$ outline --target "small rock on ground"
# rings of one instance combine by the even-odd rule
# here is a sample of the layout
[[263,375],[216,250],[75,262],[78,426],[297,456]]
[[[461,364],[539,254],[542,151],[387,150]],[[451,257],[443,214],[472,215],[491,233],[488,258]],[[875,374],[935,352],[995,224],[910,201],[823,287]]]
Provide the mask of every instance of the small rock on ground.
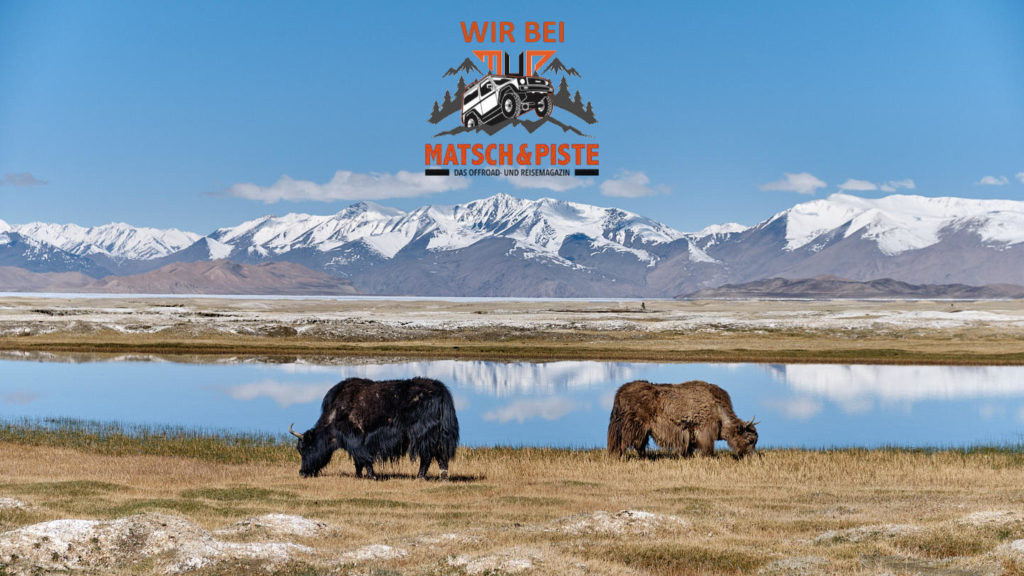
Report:
[[688,521],[677,516],[665,515],[639,510],[623,510],[613,514],[608,512],[599,510],[594,513],[572,516],[557,520],[547,529],[570,534],[598,533],[615,535],[630,534],[651,534],[655,532],[684,529],[690,526]]
[[448,562],[451,566],[463,568],[468,575],[501,573],[513,574],[526,571],[531,569],[544,558],[540,551],[533,549],[517,547],[494,554],[479,556],[460,555],[449,559]]
[[405,557],[409,553],[404,549],[381,544],[375,544],[367,546],[345,553],[340,556],[340,560],[344,563],[350,563],[371,560],[387,560]]
[[0,511],[7,510],[27,510],[30,506],[23,502],[14,498],[0,497]]
[[282,514],[268,514],[243,520],[225,528],[215,531],[215,534],[228,536],[260,534],[264,534],[279,537],[313,537],[322,535],[330,531],[326,523],[313,520],[298,516]]
[[1000,511],[981,511],[970,514],[958,520],[956,524],[967,525],[976,527],[993,526],[1004,526],[1021,521],[1021,516],[1013,511],[1002,510]]

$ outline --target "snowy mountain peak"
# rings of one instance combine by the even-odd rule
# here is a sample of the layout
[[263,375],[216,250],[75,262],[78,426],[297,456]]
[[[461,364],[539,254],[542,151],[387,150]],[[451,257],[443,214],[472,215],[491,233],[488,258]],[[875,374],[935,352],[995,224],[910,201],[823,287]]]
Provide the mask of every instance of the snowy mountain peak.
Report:
[[78,256],[101,255],[117,261],[134,260],[149,260],[169,255],[191,245],[201,237],[200,235],[175,229],[161,229],[136,227],[123,223],[114,223],[87,228],[74,224],[58,224],[34,222],[17,226],[13,229],[23,236],[55,247]]
[[729,234],[742,232],[748,229],[748,227],[737,223],[726,223],[707,226],[693,235],[698,238],[721,234]]
[[894,195],[876,199],[863,198],[844,194],[833,194],[827,198],[799,204],[777,215],[767,222],[786,217],[786,250],[792,251],[806,246],[822,235],[845,226],[844,237],[858,235],[875,242],[882,253],[892,255],[927,247],[939,243],[943,232],[966,230],[978,234],[984,243],[998,245],[1013,245],[1024,241],[1024,202],[1004,200],[981,200],[947,197],[931,198],[912,195]]
[[370,201],[362,201],[351,205],[336,214],[339,217],[351,217],[357,214],[369,214],[388,217],[402,216],[406,213],[398,209],[384,206],[378,204]]

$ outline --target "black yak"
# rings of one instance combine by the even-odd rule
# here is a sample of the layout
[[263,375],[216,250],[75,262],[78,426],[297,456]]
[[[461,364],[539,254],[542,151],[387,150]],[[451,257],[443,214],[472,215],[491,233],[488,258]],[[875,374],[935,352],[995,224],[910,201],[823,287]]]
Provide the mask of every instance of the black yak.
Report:
[[608,427],[608,453],[621,458],[629,448],[635,449],[641,457],[645,456],[647,443],[652,437],[661,448],[689,456],[696,451],[702,455],[713,455],[715,440],[726,440],[735,456],[742,458],[755,450],[758,437],[755,420],[741,421],[733,411],[731,400],[727,392],[716,385],[701,381],[692,381],[679,384],[655,384],[645,381],[635,381],[623,385],[616,393]]
[[364,468],[369,478],[375,478],[373,464],[377,461],[394,461],[407,454],[411,459],[420,461],[418,477],[425,478],[432,460],[438,461],[441,479],[447,478],[449,461],[454,458],[459,437],[459,428],[452,397],[445,385],[436,380],[421,378],[402,380],[376,381],[359,378],[349,378],[335,385],[324,397],[321,416],[315,426],[300,435],[290,426],[289,431],[298,438],[296,447],[302,458],[300,475],[304,477],[317,476],[329,462],[335,450],[344,448],[353,459],[357,477],[362,477]]

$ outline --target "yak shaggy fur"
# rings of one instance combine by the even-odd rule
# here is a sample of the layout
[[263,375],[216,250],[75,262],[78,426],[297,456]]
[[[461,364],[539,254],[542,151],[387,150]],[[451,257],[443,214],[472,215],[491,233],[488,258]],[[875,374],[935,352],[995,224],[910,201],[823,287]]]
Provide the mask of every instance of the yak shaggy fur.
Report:
[[726,440],[735,456],[742,457],[755,450],[758,437],[754,419],[747,422],[740,420],[733,411],[731,400],[727,392],[716,385],[701,381],[692,381],[679,384],[655,384],[645,381],[633,381],[622,386],[616,393],[608,427],[608,453],[622,458],[630,447],[643,457],[648,443],[651,438],[663,449],[685,456],[691,456],[695,451],[701,455],[714,455],[714,441]]
[[297,448],[302,457],[300,473],[303,477],[317,476],[330,460],[336,449],[346,450],[355,463],[356,477],[362,477],[364,468],[371,479],[375,477],[373,466],[378,461],[395,461],[405,455],[420,462],[418,477],[424,478],[432,461],[437,460],[442,478],[447,478],[449,461],[454,458],[459,438],[459,427],[452,397],[445,385],[436,380],[421,378],[402,380],[376,381],[359,378],[349,378],[335,385],[324,397],[321,416],[315,426],[298,437]]

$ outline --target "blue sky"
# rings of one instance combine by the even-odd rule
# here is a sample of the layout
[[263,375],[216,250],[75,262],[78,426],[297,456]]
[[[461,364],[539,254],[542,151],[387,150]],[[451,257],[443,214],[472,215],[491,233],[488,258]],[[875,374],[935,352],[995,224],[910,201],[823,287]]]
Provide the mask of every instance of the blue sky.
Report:
[[[841,185],[857,194],[879,196],[887,189],[933,196],[1024,199],[1024,2],[676,2],[663,4],[518,2],[511,11],[482,2],[378,4],[348,2],[61,2],[0,0],[0,218],[14,224],[37,220],[95,225],[116,221],[205,232],[268,213],[339,211],[357,198],[325,202],[302,199],[302,194],[323,192],[337,171],[353,172],[346,194],[405,209],[429,203],[453,204],[503,191],[531,199],[543,196],[626,208],[688,232],[728,220],[751,224],[796,203],[838,192]],[[451,84],[440,75],[479,48],[526,49],[530,45],[468,45],[462,39],[460,21],[508,20],[519,30],[525,21],[565,21],[565,42],[554,46],[560,59],[584,75],[573,83],[593,104],[599,123],[587,128],[600,146],[601,176],[588,185],[567,190],[519,189],[504,179],[475,178],[461,188],[408,197],[418,191],[399,185],[398,172],[423,173],[423,147],[439,129],[426,121],[432,105]],[[263,194],[283,176],[317,185],[290,187],[292,199],[270,203],[238,196],[242,183]],[[485,141],[580,142],[547,125],[533,135],[505,131]],[[636,197],[606,196],[616,190]]]

